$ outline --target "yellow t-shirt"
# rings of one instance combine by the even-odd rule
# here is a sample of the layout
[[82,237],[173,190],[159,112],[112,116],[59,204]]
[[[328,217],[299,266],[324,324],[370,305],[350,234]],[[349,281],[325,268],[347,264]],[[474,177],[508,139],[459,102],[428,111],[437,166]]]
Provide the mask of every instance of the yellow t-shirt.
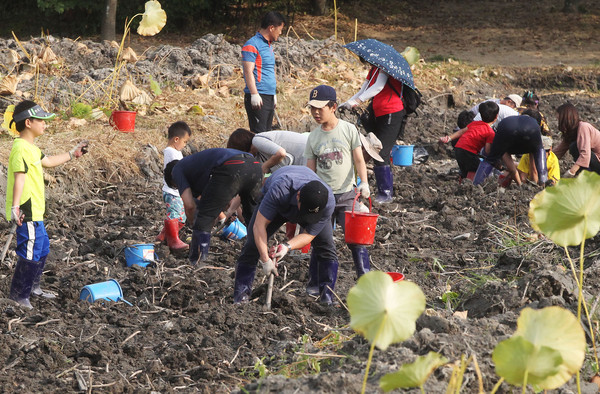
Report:
[[6,196],[6,216],[10,221],[13,202],[14,173],[23,172],[26,176],[21,197],[19,204],[21,211],[25,216],[25,221],[43,221],[45,209],[45,196],[43,170],[41,162],[45,156],[38,147],[20,138],[16,138],[13,143],[9,159]]
[[[547,158],[548,179],[553,179],[557,182],[560,178],[560,173],[559,162],[557,156],[551,150]],[[521,159],[517,168],[522,172],[529,175],[530,158],[530,154],[524,154]]]

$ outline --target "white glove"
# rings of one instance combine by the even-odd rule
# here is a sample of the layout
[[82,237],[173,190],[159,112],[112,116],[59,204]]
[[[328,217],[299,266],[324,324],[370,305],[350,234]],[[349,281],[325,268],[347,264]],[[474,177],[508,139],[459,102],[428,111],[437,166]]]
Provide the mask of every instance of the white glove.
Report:
[[277,95],[275,94],[273,98],[274,108],[276,108],[277,104]]
[[360,103],[356,100],[351,99],[345,102],[346,103],[341,104],[341,108],[351,109],[357,106]]
[[22,224],[22,220],[24,215],[21,213],[20,208],[19,206],[12,206],[11,209],[11,221],[19,226],[23,225]]
[[279,244],[278,246],[274,257],[276,262],[280,261],[289,251],[290,249],[290,247],[288,243],[283,243],[285,244]]
[[563,178],[574,178],[576,175],[576,173],[572,173],[570,169],[563,175]]
[[261,264],[263,272],[266,276],[270,276],[268,275],[273,274],[278,277],[278,272],[274,261],[270,259],[268,259],[265,261],[263,261],[259,259],[259,263]]
[[257,93],[258,94],[251,94],[251,105],[253,109],[259,109],[261,108],[263,104],[261,96]]
[[71,159],[80,157],[84,154],[87,153],[87,148],[89,144],[88,140],[83,140],[69,151],[69,154]]
[[363,183],[362,181],[358,187],[357,185],[357,190],[361,195],[361,196],[365,198],[369,198],[370,196],[370,190],[368,185],[365,180]]

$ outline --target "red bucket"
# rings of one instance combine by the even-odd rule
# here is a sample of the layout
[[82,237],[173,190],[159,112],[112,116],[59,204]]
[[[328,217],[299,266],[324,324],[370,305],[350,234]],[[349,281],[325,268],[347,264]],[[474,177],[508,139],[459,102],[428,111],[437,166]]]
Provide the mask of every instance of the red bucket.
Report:
[[345,211],[345,243],[350,244],[369,245],[373,244],[374,240],[377,219],[379,215],[371,212],[372,205],[369,197],[369,213],[354,212],[354,207],[360,194],[357,193],[353,203],[352,211]]
[[404,274],[396,272],[387,272],[388,275],[392,278],[394,282],[399,282],[403,280],[404,280],[405,277]]
[[[289,222],[287,222],[286,225],[286,236],[289,240],[293,238],[297,235],[299,231],[295,231],[297,230],[297,224]],[[310,252],[311,245],[310,243],[301,248],[301,253],[306,254]]]
[[120,131],[125,132],[134,132],[136,112],[134,111],[113,111],[109,119],[109,124],[114,128]]

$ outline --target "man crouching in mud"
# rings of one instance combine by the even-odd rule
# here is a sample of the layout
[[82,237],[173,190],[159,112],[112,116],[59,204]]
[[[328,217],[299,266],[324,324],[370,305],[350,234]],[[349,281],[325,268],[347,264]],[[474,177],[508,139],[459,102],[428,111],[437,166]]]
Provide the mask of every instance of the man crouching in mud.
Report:
[[[299,249],[312,242],[313,252],[319,258],[314,277],[318,279],[319,293],[319,302],[329,305],[333,304],[332,292],[337,278],[338,262],[333,236],[331,217],[335,206],[335,201],[331,188],[311,170],[302,166],[287,166],[277,170],[267,180],[262,189],[263,197],[248,226],[247,238],[236,264],[234,292],[234,303],[245,303],[249,300],[258,260],[261,265],[264,273],[277,275],[277,264],[290,250]],[[297,223],[302,226],[303,232],[290,239],[288,243],[280,244],[273,258],[269,257],[267,241],[285,222]]]

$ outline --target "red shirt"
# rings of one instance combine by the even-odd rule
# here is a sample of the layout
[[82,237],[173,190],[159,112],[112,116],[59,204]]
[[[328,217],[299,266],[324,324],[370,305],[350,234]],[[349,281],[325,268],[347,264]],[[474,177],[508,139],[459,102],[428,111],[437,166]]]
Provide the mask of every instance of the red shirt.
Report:
[[455,147],[457,148],[461,148],[475,154],[479,154],[479,153],[486,143],[492,143],[496,133],[493,130],[486,122],[480,121],[473,121],[467,126],[467,130],[459,139]]
[[[401,111],[404,107],[403,103],[399,95],[402,91],[402,83],[388,75],[388,80],[384,87],[373,99],[373,109],[376,117],[377,117]],[[380,69],[374,66],[373,66],[368,74],[367,79],[371,81],[370,86],[377,80]],[[389,86],[392,84],[396,92]]]

